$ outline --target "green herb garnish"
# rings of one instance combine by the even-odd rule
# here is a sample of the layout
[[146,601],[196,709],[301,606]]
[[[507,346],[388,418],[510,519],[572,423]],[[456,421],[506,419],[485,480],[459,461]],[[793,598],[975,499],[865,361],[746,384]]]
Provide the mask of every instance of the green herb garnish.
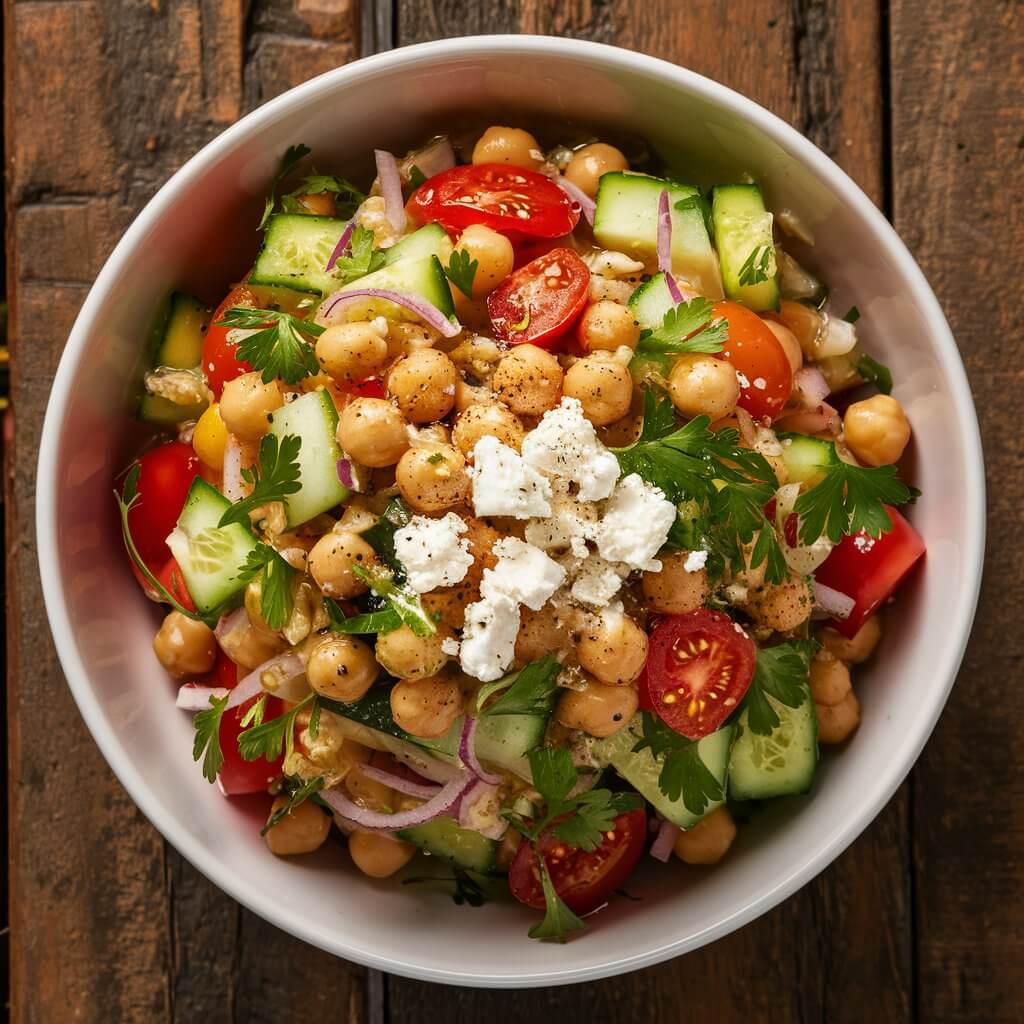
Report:
[[222,516],[218,526],[224,527],[232,523],[238,523],[248,528],[250,524],[250,514],[257,509],[273,501],[284,501],[287,496],[300,490],[300,468],[297,460],[302,441],[298,436],[289,434],[279,438],[273,434],[267,434],[261,441],[258,465],[242,471],[243,479],[254,488],[249,496],[231,505]]
[[271,629],[279,629],[285,626],[291,617],[293,605],[293,593],[292,588],[296,570],[271,546],[260,542],[248,555],[245,563],[236,578],[247,583],[262,574],[260,589],[260,614]]
[[697,741],[681,736],[664,723],[657,715],[645,711],[641,712],[643,736],[633,748],[634,753],[649,749],[653,757],[662,761],[659,777],[659,788],[670,800],[675,801],[682,797],[685,806],[693,815],[703,815],[709,803],[724,800],[723,787],[701,758]]
[[366,195],[348,180],[336,176],[313,174],[305,178],[301,186],[281,198],[282,208],[286,213],[309,215],[310,211],[299,200],[299,196],[329,193],[333,195],[337,217],[347,219],[353,216],[358,206],[366,199]]
[[771,698],[790,708],[799,707],[808,695],[810,661],[817,647],[816,642],[809,640],[795,640],[758,650],[754,678],[741,705],[747,711],[746,726],[759,735],[769,735],[780,723],[779,717],[767,697]]
[[889,368],[876,360],[869,355],[862,353],[857,359],[855,367],[859,375],[866,381],[875,385],[881,393],[888,395],[892,393],[893,381],[892,373]]
[[744,286],[754,285],[768,280],[775,273],[774,260],[774,247],[767,245],[755,247],[748,256],[741,268],[738,277],[739,285]]
[[308,799],[313,798],[324,788],[325,780],[322,776],[305,781],[292,777],[286,777],[284,791],[288,798],[287,802],[272,812],[261,831],[261,835],[265,836],[270,830],[297,807]]
[[278,377],[291,385],[319,372],[320,367],[312,344],[325,328],[308,320],[276,310],[234,306],[225,311],[217,326],[254,331],[239,342],[236,349],[237,359],[250,363],[255,370],[262,371],[261,378],[264,383],[269,383]]
[[211,783],[215,782],[223,763],[224,759],[219,737],[220,725],[230,697],[226,695],[221,698],[210,696],[210,708],[199,712],[192,718],[195,731],[193,750],[193,759],[198,762],[202,757],[204,777]]
[[712,321],[712,303],[704,297],[698,297],[668,309],[661,326],[652,331],[642,331],[636,351],[643,354],[656,353],[716,353],[721,352],[728,337],[728,322],[722,318]]
[[479,260],[471,259],[469,252],[456,249],[452,253],[448,265],[444,267],[444,272],[447,278],[463,293],[465,297],[471,299],[473,282],[479,266]]
[[389,569],[379,566],[368,566],[354,565],[352,572],[360,579],[364,581],[377,596],[385,599],[404,624],[408,626],[416,636],[427,636],[435,634],[437,630],[436,624],[423,607],[417,594],[407,589],[395,581],[394,573]]
[[[562,667],[554,657],[548,655],[530,663],[516,673],[481,688],[477,700],[477,707],[480,717],[510,715],[548,715],[551,710],[552,699],[557,691],[557,679]],[[483,705],[490,696],[503,690],[501,697],[484,710]]]
[[284,714],[268,721],[262,721],[262,712],[253,717],[251,727],[240,733],[238,739],[238,748],[243,759],[251,761],[264,756],[267,760],[274,760],[280,756],[283,748],[286,758],[294,752],[294,726],[299,713],[308,708],[311,714],[310,733],[315,736],[316,731],[312,717],[316,710],[317,695],[311,692],[308,696]]
[[345,616],[337,603],[330,599],[325,599],[324,603],[330,620],[330,628],[334,631],[347,634],[358,635],[378,634],[390,632],[401,627],[402,619],[392,606],[381,610],[349,617]]
[[353,232],[346,253],[339,256],[331,273],[338,278],[341,285],[367,275],[383,267],[385,259],[384,251],[374,248],[375,238],[373,232],[358,225]]

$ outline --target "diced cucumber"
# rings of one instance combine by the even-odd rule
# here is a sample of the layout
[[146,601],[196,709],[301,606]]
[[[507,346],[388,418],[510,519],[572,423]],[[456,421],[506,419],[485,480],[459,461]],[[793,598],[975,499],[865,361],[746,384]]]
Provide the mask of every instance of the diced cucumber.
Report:
[[[343,287],[342,292],[366,289],[381,289],[394,291],[404,295],[417,296],[427,300],[448,318],[455,314],[449,285],[440,261],[435,254],[419,259],[400,259]],[[342,316],[346,320],[371,320],[381,315],[389,320],[417,320],[416,314],[404,307],[382,299],[367,297],[343,306]]]
[[[668,820],[682,828],[690,828],[725,800],[711,801],[702,814],[695,814],[686,807],[682,797],[672,801],[660,790],[659,783],[662,761],[653,756],[649,748],[635,753],[633,748],[642,736],[642,720],[639,712],[627,727],[610,737],[597,741],[592,748],[592,753],[598,764],[611,767],[630,784]],[[725,791],[733,726],[727,725],[699,741],[698,752],[703,762]]]
[[717,257],[709,237],[703,214],[696,202],[681,210],[675,207],[681,201],[699,195],[698,190],[690,186],[631,172],[611,172],[601,176],[596,202],[594,234],[598,242],[607,248],[627,253],[648,263],[653,261],[657,255],[658,210],[661,191],[668,190],[672,223],[672,270],[688,280],[702,293],[712,299],[722,299],[723,292]]
[[397,837],[411,843],[433,856],[440,858],[460,868],[483,874],[489,874],[495,872],[495,858],[497,842],[484,836],[478,832],[460,827],[454,819],[449,817],[438,817],[427,823],[398,831]]
[[[165,315],[161,316],[162,324],[149,368],[190,369],[200,366],[204,334],[211,312],[195,298],[183,293],[174,293],[170,298]],[[181,405],[161,396],[145,393],[140,400],[138,415],[144,421],[166,426],[198,418],[206,407],[206,402],[189,405]]]
[[384,251],[385,267],[401,260],[414,259],[421,259],[431,256],[436,256],[445,264],[449,259],[454,247],[449,235],[440,224],[431,223],[406,236]]
[[744,710],[736,726],[737,737],[733,745],[729,765],[729,798],[740,800],[778,797],[809,792],[812,784],[818,760],[817,721],[813,699],[808,688],[804,701],[797,707],[792,709],[768,695],[764,696],[779,716],[780,722],[770,735],[763,736],[753,732],[748,725],[749,710]]
[[634,318],[643,330],[655,330],[662,326],[666,312],[676,306],[668,287],[664,272],[660,272],[635,290],[628,301],[628,307],[633,312]]
[[321,389],[306,394],[271,414],[271,433],[280,438],[286,435],[297,435],[301,441],[298,457],[300,490],[284,498],[288,527],[297,526],[347,500],[349,490],[339,481],[336,464],[342,455],[335,436],[339,416],[332,400],[326,391]]
[[778,270],[773,237],[773,215],[767,211],[759,188],[752,184],[715,186],[712,195],[712,215],[715,245],[718,253],[726,296],[745,305],[755,312],[777,309],[779,304]]
[[342,284],[337,274],[324,270],[348,222],[340,219],[316,216],[292,214],[277,214],[268,220],[263,243],[250,279],[251,283],[257,285],[278,286],[325,295],[336,290]]
[[197,477],[192,484],[175,529],[167,539],[168,546],[179,565],[189,593],[200,613],[207,614],[222,605],[243,588],[244,582],[238,578],[249,554],[256,547],[256,539],[247,528],[235,522],[225,527],[218,526],[222,515],[230,506],[230,502],[206,481]]
[[825,440],[805,435],[793,433],[781,433],[779,437],[782,449],[782,456],[787,472],[787,481],[793,483],[816,484],[823,478],[828,467],[836,464],[838,460],[834,444]]

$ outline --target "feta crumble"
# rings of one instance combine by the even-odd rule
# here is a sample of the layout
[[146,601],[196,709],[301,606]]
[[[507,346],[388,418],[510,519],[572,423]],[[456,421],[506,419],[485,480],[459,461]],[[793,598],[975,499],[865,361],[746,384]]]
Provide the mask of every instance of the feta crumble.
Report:
[[460,653],[461,646],[458,640],[453,637],[447,637],[442,641],[441,648],[442,652],[450,657],[457,658]]
[[629,569],[625,566],[617,566],[596,554],[591,554],[578,570],[570,591],[572,598],[579,602],[601,608],[607,606],[618,592]]
[[467,527],[461,518],[452,512],[439,519],[432,519],[422,516],[414,516],[407,525],[396,531],[394,537],[396,556],[405,570],[409,588],[419,594],[460,583],[465,577],[474,560],[469,548],[468,540],[459,536],[467,532]]
[[481,593],[485,599],[504,596],[535,611],[539,611],[566,579],[566,570],[537,547],[513,537],[508,537],[497,542],[492,549],[498,561],[494,569],[484,569]]
[[504,674],[514,659],[515,642],[520,626],[520,616],[517,604],[507,596],[497,595],[471,604],[465,610],[465,621],[460,648],[460,665],[467,674],[483,682],[495,681]]
[[708,551],[704,550],[698,550],[689,552],[683,566],[686,573],[694,573],[698,572],[704,568],[706,564],[708,556]]
[[509,516],[521,519],[550,516],[551,512],[551,485],[535,468],[527,464],[515,450],[501,443],[497,438],[488,435],[479,439],[473,449],[474,471],[472,477],[473,503],[476,516]]
[[661,563],[654,557],[667,540],[669,531],[677,516],[676,506],[668,500],[660,489],[646,482],[637,474],[632,474],[619,481],[607,505],[597,533],[597,544],[600,555],[608,561],[625,563],[630,569],[657,571],[661,570]]

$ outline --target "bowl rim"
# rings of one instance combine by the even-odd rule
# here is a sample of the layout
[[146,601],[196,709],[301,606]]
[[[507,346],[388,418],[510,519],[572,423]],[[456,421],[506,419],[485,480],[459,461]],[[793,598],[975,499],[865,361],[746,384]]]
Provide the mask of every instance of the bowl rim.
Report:
[[[662,59],[607,44],[548,36],[497,34],[420,43],[360,59],[304,82],[252,111],[200,149],[151,198],[116,245],[90,289],[73,326],[55,374],[40,442],[36,485],[36,539],[44,602],[59,659],[77,706],[109,766],[149,821],[194,867],[236,901],[291,935],[354,963],[415,979],[474,987],[521,988],[595,980],[652,965],[693,950],[722,937],[767,912],[827,867],[877,816],[914,765],[947,700],[968,641],[979,594],[985,545],[986,499],[981,437],[966,372],[948,323],[924,275],[896,231],[857,184],[826,155],[790,125],[749,98],[713,80]],[[184,825],[165,814],[104,717],[76,643],[63,597],[64,583],[58,559],[56,504],[59,466],[57,460],[65,404],[76,377],[97,310],[136,248],[182,189],[200,178],[213,163],[249,134],[319,94],[379,74],[460,56],[511,53],[590,59],[610,69],[633,73],[691,92],[744,118],[810,168],[861,217],[903,272],[929,328],[931,341],[948,379],[950,404],[963,434],[966,466],[965,491],[964,582],[947,639],[934,664],[936,686],[929,708],[901,738],[898,751],[869,780],[860,809],[791,867],[779,882],[721,920],[688,937],[658,943],[631,955],[515,976],[484,971],[472,973],[421,966],[412,959],[367,953],[334,931],[305,924],[281,902],[266,895],[209,854]]]

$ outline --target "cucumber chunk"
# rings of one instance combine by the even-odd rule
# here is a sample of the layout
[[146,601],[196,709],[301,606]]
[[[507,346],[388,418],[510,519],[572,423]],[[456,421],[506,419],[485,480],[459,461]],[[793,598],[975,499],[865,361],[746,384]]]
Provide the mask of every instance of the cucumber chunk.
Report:
[[284,498],[288,527],[296,526],[336,506],[348,498],[349,492],[339,480],[337,472],[337,462],[343,456],[335,437],[338,415],[332,400],[325,390],[318,390],[306,394],[271,414],[271,433],[280,438],[286,435],[297,435],[301,441],[298,457],[300,490]]
[[818,759],[817,722],[813,699],[808,689],[804,701],[796,708],[791,708],[766,695],[781,721],[768,737],[754,733],[748,726],[748,710],[743,711],[736,726],[737,737],[733,745],[729,765],[729,798],[740,800],[772,798],[809,792],[812,785]]
[[779,277],[772,230],[773,216],[767,211],[759,188],[752,184],[716,186],[712,194],[712,218],[716,245],[726,297],[741,303],[756,312],[779,309]]
[[628,306],[642,330],[656,330],[662,326],[666,313],[676,306],[668,287],[666,276],[663,272],[659,272],[648,281],[638,287],[633,293],[628,302]]
[[820,481],[825,475],[827,468],[834,465],[838,462],[834,444],[825,440],[805,435],[792,433],[783,433],[778,436],[782,447],[782,456],[787,472],[787,481],[793,483],[806,483],[812,486]]
[[475,831],[463,828],[451,817],[439,817],[427,823],[398,831],[398,838],[411,843],[433,856],[440,858],[460,868],[483,874],[494,873],[497,842]]
[[445,264],[449,259],[454,247],[449,235],[440,224],[431,223],[406,236],[384,251],[385,267],[401,260],[414,259],[422,259],[435,255]]
[[[190,369],[198,367],[201,362],[204,333],[209,320],[210,310],[192,296],[182,293],[174,293],[170,298],[164,315],[157,320],[162,323],[149,368]],[[181,405],[161,396],[144,393],[139,402],[138,417],[147,422],[167,426],[198,418],[207,406],[205,402],[188,405]]]
[[[723,803],[724,799],[710,802],[702,814],[695,814],[687,808],[681,796],[673,801],[659,789],[659,780],[662,762],[654,757],[649,749],[634,753],[633,748],[642,737],[642,719],[638,712],[627,727],[610,737],[597,741],[592,748],[592,754],[599,765],[610,766],[639,792],[663,817],[682,828],[690,828]],[[704,763],[725,792],[733,725],[727,725],[699,741],[698,752]]]
[[672,239],[671,254],[673,271],[690,281],[703,294],[712,299],[721,299],[724,293],[716,254],[709,237],[703,214],[696,204],[682,210],[675,208],[679,201],[699,195],[698,190],[691,186],[630,172],[609,172],[600,177],[594,223],[594,235],[598,242],[607,248],[624,252],[648,263],[655,261],[657,253],[657,233],[659,198],[662,190],[668,190],[672,223]]
[[[344,292],[366,289],[381,289],[424,298],[449,318],[455,314],[450,289],[441,263],[436,254],[417,259],[399,259],[375,272],[358,279],[340,289]],[[341,316],[346,320],[372,320],[379,315],[391,320],[417,321],[416,313],[383,299],[366,297],[342,307]]]
[[189,593],[200,614],[207,614],[225,603],[241,590],[245,584],[238,578],[250,552],[254,550],[257,542],[252,533],[241,524],[233,523],[223,528],[218,525],[223,514],[230,506],[230,502],[211,485],[199,477],[192,484],[176,527],[166,541],[179,565]]
[[269,218],[262,246],[250,278],[251,283],[256,285],[281,286],[300,291],[325,295],[337,289],[342,283],[336,274],[324,269],[348,222],[340,219],[308,215],[278,214]]

